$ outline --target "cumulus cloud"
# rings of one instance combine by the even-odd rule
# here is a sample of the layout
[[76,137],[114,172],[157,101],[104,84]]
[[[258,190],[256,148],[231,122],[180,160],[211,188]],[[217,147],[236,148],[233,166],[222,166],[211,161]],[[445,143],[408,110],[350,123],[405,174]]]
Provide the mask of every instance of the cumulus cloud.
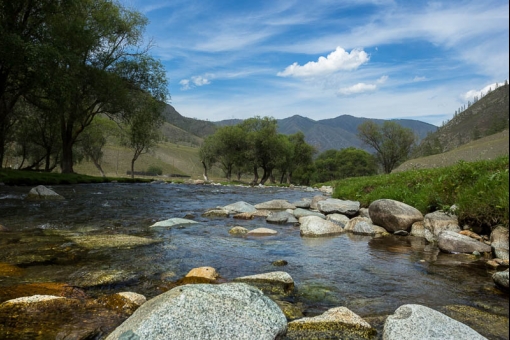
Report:
[[211,81],[203,76],[194,76],[190,78],[192,79],[182,79],[179,83],[181,86],[181,90],[188,90],[193,88],[196,87],[207,85],[211,83]]
[[372,92],[377,90],[378,86],[379,85],[384,84],[389,78],[389,77],[385,75],[376,80],[375,84],[359,83],[356,84],[349,87],[340,88],[337,93],[337,95],[342,96],[350,96],[368,92]]
[[479,99],[484,95],[488,93],[490,91],[488,90],[493,90],[500,86],[504,84],[504,82],[500,83],[496,83],[490,84],[486,86],[480,90],[471,90],[460,96],[465,101],[473,101],[473,100],[475,96]]
[[326,57],[320,56],[317,62],[311,61],[302,66],[296,62],[288,67],[283,71],[277,73],[278,76],[285,77],[291,76],[298,77],[310,77],[333,73],[342,70],[355,70],[361,65],[368,62],[370,57],[365,51],[357,49],[353,49],[350,53],[346,51],[341,47],[337,47],[336,50],[331,53]]
[[352,86],[339,89],[338,94],[343,96],[347,96],[369,92],[375,91],[377,89],[377,85],[373,84],[359,83]]

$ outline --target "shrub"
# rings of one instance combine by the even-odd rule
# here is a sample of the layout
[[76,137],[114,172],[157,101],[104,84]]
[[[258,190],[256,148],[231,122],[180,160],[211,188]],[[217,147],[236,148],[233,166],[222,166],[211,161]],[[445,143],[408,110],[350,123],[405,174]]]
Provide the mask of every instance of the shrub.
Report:
[[162,168],[152,165],[154,166],[149,166],[149,167],[146,172],[146,173],[151,174],[158,175],[162,175],[163,173],[163,172]]

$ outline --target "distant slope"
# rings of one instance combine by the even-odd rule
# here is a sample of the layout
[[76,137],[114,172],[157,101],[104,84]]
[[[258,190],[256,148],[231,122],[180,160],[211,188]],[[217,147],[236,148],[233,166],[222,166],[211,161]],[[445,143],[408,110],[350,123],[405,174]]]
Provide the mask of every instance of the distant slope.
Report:
[[470,142],[459,147],[444,153],[412,159],[405,162],[392,171],[398,172],[416,169],[435,168],[449,166],[453,165],[461,160],[468,162],[474,161],[494,159],[501,156],[509,155],[509,131],[508,129],[501,132]]
[[426,137],[421,143],[415,154],[416,157],[425,156],[430,154],[450,151],[462,145],[482,137],[490,135],[508,128],[509,124],[509,85],[504,85],[492,91],[467,108],[466,110],[456,115],[449,121],[435,132]]
[[[360,118],[348,115],[343,115],[335,118],[316,121],[305,117],[297,115],[287,118],[278,120],[278,129],[280,133],[287,134],[293,134],[301,130],[305,135],[305,140],[310,144],[316,147],[319,153],[329,149],[341,149],[349,147],[354,147],[372,151],[368,146],[364,145],[357,136],[357,129],[360,124],[369,119],[365,118]],[[405,127],[412,129],[420,140],[428,134],[437,130],[436,126],[419,121],[407,119],[392,120]],[[215,123],[219,126],[232,125],[239,124],[242,120],[226,120]],[[379,119],[370,119],[379,124],[383,124],[385,120]]]
[[190,118],[182,116],[179,112],[177,112],[173,106],[168,104],[163,113],[166,121],[171,124],[192,135],[203,138],[204,137],[214,133],[217,128],[216,124],[212,122]]

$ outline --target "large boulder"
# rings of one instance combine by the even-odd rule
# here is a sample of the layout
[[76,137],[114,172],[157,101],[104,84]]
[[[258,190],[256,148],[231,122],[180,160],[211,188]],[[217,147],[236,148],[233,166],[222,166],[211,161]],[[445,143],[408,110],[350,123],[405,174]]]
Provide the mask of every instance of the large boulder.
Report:
[[254,286],[269,294],[277,294],[285,296],[293,293],[295,287],[294,282],[292,278],[288,273],[281,271],[274,271],[276,272],[271,272],[235,278],[233,281],[246,283]]
[[312,201],[312,199],[308,198],[303,198],[299,201],[296,201],[292,203],[296,208],[309,209],[311,205]]
[[336,213],[343,214],[349,216],[353,216],[357,214],[360,208],[360,203],[356,201],[333,199],[330,198],[323,201],[318,202],[317,205],[319,211],[325,214],[331,214]]
[[286,329],[286,317],[277,305],[256,288],[242,283],[227,283],[219,285],[196,284],[177,287],[152,299],[144,304],[126,321],[107,337],[107,340],[122,339],[149,339],[153,340],[166,339],[259,339],[274,339],[278,336],[284,334]]
[[440,233],[438,237],[438,247],[441,251],[449,253],[470,253],[477,252],[482,253],[487,252],[491,252],[491,246],[467,236],[451,231],[446,230]]
[[509,229],[501,226],[497,226],[492,232],[490,236],[491,245],[493,253],[496,258],[500,258],[504,260],[509,260]]
[[456,215],[450,214],[441,211],[437,211],[432,213],[426,214],[423,220],[424,228],[430,232],[426,232],[425,236],[429,242],[437,242],[438,235],[443,231],[448,231],[459,232],[460,228],[458,224],[458,219]]
[[314,237],[327,236],[339,234],[343,232],[343,228],[339,225],[316,216],[306,216],[299,219],[300,227],[300,232],[301,236]]
[[265,210],[278,210],[295,209],[296,207],[285,200],[277,199],[278,200],[273,200],[257,204],[255,207],[256,209]]
[[410,304],[399,307],[394,314],[389,316],[385,322],[383,332],[383,340],[404,340],[427,339],[465,339],[476,340],[487,339],[469,327],[447,316],[430,308],[420,305]]
[[228,212],[232,214],[243,213],[251,213],[257,211],[257,209],[252,205],[243,201],[239,201],[239,202],[234,203],[223,207],[223,210],[227,210]]
[[371,203],[369,207],[369,214],[373,224],[380,226],[386,229],[388,232],[393,233],[400,230],[409,231],[413,223],[423,220],[423,216],[420,211],[413,207],[401,202],[389,199],[380,199]]
[[376,334],[376,330],[362,318],[345,307],[338,307],[330,309],[321,315],[314,317],[306,317],[289,322],[286,339],[372,339]]
[[506,271],[502,271],[494,273],[492,277],[497,286],[506,290],[510,289],[509,288],[509,269],[504,270]]
[[42,185],[39,185],[39,186],[32,188],[29,192],[26,197],[27,200],[64,200],[64,197],[58,194],[54,191]]

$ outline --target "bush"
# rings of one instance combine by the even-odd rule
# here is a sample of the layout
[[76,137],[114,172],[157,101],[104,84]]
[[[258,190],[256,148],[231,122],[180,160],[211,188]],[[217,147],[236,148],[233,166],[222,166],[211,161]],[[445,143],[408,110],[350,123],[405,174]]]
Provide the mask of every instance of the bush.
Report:
[[158,175],[162,175],[163,173],[163,169],[157,166],[151,166],[147,169],[146,173],[151,174]]

